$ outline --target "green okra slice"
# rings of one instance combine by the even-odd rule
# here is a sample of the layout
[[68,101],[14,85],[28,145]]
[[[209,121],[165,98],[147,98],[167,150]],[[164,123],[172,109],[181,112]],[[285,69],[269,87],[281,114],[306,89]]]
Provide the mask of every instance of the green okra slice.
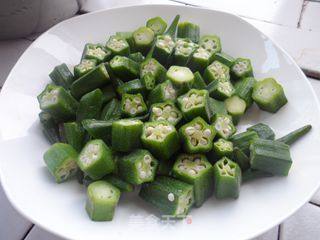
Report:
[[293,131],[282,137],[278,139],[277,140],[277,141],[282,142],[288,145],[290,145],[292,144],[308,133],[311,130],[312,126],[310,125],[306,125],[302,127]]
[[191,40],[192,42],[197,43],[199,42],[200,36],[200,27],[196,24],[189,22],[180,22],[178,25],[177,33],[177,37],[180,38],[187,38]]
[[259,107],[260,109],[273,113],[277,112],[279,109],[287,103],[287,99],[285,95],[284,91],[281,85],[273,78],[267,78],[260,81],[257,81],[253,88],[252,98]]
[[105,121],[112,120],[117,120],[121,118],[121,104],[119,100],[115,98],[114,97],[111,101],[106,104],[102,110],[100,118],[102,119],[100,120],[107,120]]
[[134,189],[134,185],[125,181],[118,176],[113,174],[109,174],[111,175],[107,175],[102,179],[108,182],[119,189],[122,192],[132,192]]
[[202,73],[211,62],[212,58],[212,54],[204,48],[202,47],[198,47],[193,53],[187,64],[188,66],[193,72],[198,71]]
[[138,77],[139,77],[139,70],[140,66],[139,63],[136,62],[124,56],[120,56],[116,55],[116,56],[112,58],[110,62],[110,66],[113,72],[124,81],[126,81],[134,79]]
[[121,120],[114,121],[112,124],[112,146],[113,150],[121,152],[129,152],[136,148],[140,147],[141,143],[140,138],[142,131],[143,126],[143,122],[139,120],[127,119],[119,119]]
[[188,91],[192,86],[194,82],[194,76],[192,72],[189,68],[180,66],[171,66],[168,70],[166,74],[167,79],[169,79],[172,83],[174,87],[178,92],[180,94],[182,94]]
[[216,80],[208,84],[206,89],[208,90],[210,96],[219,100],[224,100],[227,98],[231,97],[234,93],[235,90],[230,80],[226,81],[218,81]]
[[65,137],[67,143],[71,145],[77,152],[80,152],[84,144],[85,136],[85,132],[81,125],[82,124],[80,124],[76,122],[68,122],[63,124],[64,133],[64,137]]
[[113,56],[117,55],[124,56],[128,56],[130,53],[130,48],[128,42],[122,37],[118,35],[112,35],[114,36],[110,36],[110,37],[106,43],[106,48],[110,50],[112,52]]
[[103,95],[101,90],[100,89],[96,89],[82,96],[79,102],[79,107],[78,107],[76,115],[77,121],[81,122],[82,120],[87,119],[97,119],[100,115],[100,113],[103,101]]
[[246,154],[250,153],[249,152],[249,148],[251,143],[257,139],[259,139],[259,135],[256,132],[252,131],[247,131],[233,135],[228,139],[233,142],[234,147],[238,147],[240,149]]
[[242,116],[244,115],[246,108],[246,102],[242,99],[236,95],[232,95],[234,96],[228,98],[225,100],[225,104],[227,111],[232,118],[235,125],[236,124],[237,124]]
[[214,61],[205,69],[204,74],[204,78],[205,80],[208,84],[215,81],[224,82],[229,81],[230,79],[230,72],[229,67],[218,61]]
[[105,65],[102,63],[86,74],[79,78],[76,81],[75,80],[71,86],[71,93],[74,97],[78,99],[85,94],[96,89],[97,88],[101,87],[111,82],[108,72],[106,69]]
[[61,122],[69,120],[74,119],[79,104],[64,88],[60,86],[56,86],[52,84],[48,84],[44,90],[39,94],[37,98],[40,106],[40,109],[51,114],[51,115],[57,122]]
[[189,121],[198,116],[199,116],[208,121],[210,120],[209,98],[209,95],[207,90],[202,90],[192,89],[185,94],[180,96],[177,100],[179,108],[180,109],[185,120]]
[[151,152],[157,159],[162,160],[166,160],[170,158],[174,153],[178,151],[180,146],[179,141],[179,137],[178,133],[173,125],[166,121],[157,121],[153,122],[148,122],[144,123],[141,139],[143,146]]
[[139,93],[144,96],[146,95],[147,90],[145,86],[142,83],[140,79],[136,79],[126,82],[118,87],[117,90],[118,94],[121,96],[126,93],[131,94],[135,94]]
[[180,38],[176,40],[176,44],[175,49],[173,55],[173,62],[175,65],[182,66],[186,66],[194,51],[197,49],[198,45],[193,42],[189,39],[185,38]]
[[167,102],[153,104],[150,109],[151,114],[150,115],[150,121],[167,121],[173,125],[175,126],[176,125],[180,122],[182,118],[182,114],[172,101],[165,101]]
[[201,37],[199,44],[202,48],[206,49],[209,53],[213,55],[214,54],[221,52],[221,45],[220,38],[218,36],[214,35],[205,35]]
[[263,123],[258,123],[246,129],[249,131],[253,131],[257,133],[259,137],[259,138],[264,139],[274,140],[275,138],[275,134],[273,130],[267,125]]
[[143,26],[134,31],[133,34],[134,47],[136,51],[140,51],[141,53],[145,54],[149,51],[153,44],[155,35],[152,29],[148,27],[144,26]]
[[85,208],[89,217],[93,221],[112,221],[115,211],[117,205],[121,194],[120,190],[108,182],[103,180],[99,180],[89,184],[87,191],[87,199]]
[[255,139],[250,146],[250,160],[251,168],[266,172],[275,175],[283,176],[287,176],[292,164],[292,160],[290,154],[289,145],[278,141],[261,139]]
[[109,84],[105,86],[100,88],[100,91],[101,89],[103,95],[102,96],[102,100],[103,104],[105,104],[114,98],[116,98],[116,93],[112,85],[113,84]]
[[193,185],[194,189],[194,201],[196,207],[200,207],[205,201],[208,198],[212,195],[214,187],[214,179],[212,166],[205,156],[201,154],[180,154],[174,164],[172,171],[172,176],[180,180]]
[[148,150],[142,149],[137,149],[129,154],[121,157],[118,162],[119,174],[124,180],[132,184],[140,184],[153,181],[157,170],[158,162]]
[[255,78],[251,77],[247,77],[240,80],[235,84],[235,94],[245,101],[248,109],[252,104],[253,102],[252,96],[253,88],[256,82]]
[[133,36],[133,32],[116,32],[116,36],[126,40],[130,48],[130,52],[132,52],[134,49],[134,43]]
[[42,131],[44,135],[49,142],[49,143],[53,144],[57,142],[60,142],[60,138],[59,133],[58,126],[51,114],[47,112],[40,112],[39,115],[39,119],[42,126]]
[[108,61],[111,57],[111,51],[105,48],[103,45],[99,44],[93,44],[89,43],[85,45],[81,59],[91,59],[96,60],[98,64],[102,62]]
[[242,182],[246,182],[248,181],[257,179],[262,178],[274,176],[272,174],[268,173],[262,171],[249,168],[249,169],[243,172],[242,175]]
[[210,117],[210,122],[212,122],[216,114],[227,114],[227,109],[226,111],[225,103],[222,101],[217,100],[213,98],[209,97],[209,101]]
[[87,143],[82,150],[79,155],[77,161],[79,168],[92,179],[95,180],[99,179],[108,174],[114,171],[115,165],[113,158],[111,149],[100,139],[96,139],[88,142]]
[[223,52],[218,52],[214,54],[214,60],[218,61],[227,66],[230,68],[234,63],[235,59],[231,56]]
[[145,114],[147,111],[148,110],[142,95],[138,93],[139,94],[124,94],[122,95],[121,106],[121,110],[123,115],[130,117],[140,116]]
[[145,59],[145,58],[142,54],[141,52],[137,52],[133,53],[130,53],[128,57],[130,59],[138,63],[142,63]]
[[158,16],[156,17],[147,20],[146,25],[150,30],[151,28],[155,35],[159,35],[164,33],[167,27],[167,24],[165,20]]
[[250,59],[242,58],[237,58],[234,62],[231,68],[231,73],[235,80],[244,78],[249,77],[253,77],[253,70]]
[[147,58],[141,63],[140,68],[140,78],[142,83],[148,91],[154,89],[155,85],[164,81],[166,76],[166,70],[163,65],[160,64],[156,59],[152,58]]
[[97,65],[97,60],[95,59],[82,59],[80,63],[79,64],[74,66],[74,75],[76,79],[84,75],[94,69]]
[[175,101],[177,96],[177,92],[173,86],[172,82],[170,80],[166,80],[165,82],[159,84],[149,93],[148,98],[150,104],[156,103],[163,102],[168,100]]
[[240,148],[236,147],[234,149],[233,156],[233,160],[238,164],[242,171],[245,171],[249,169],[250,167],[250,159]]
[[78,168],[76,161],[78,154],[76,150],[70,145],[62,143],[55,143],[46,151],[43,157],[46,165],[49,171],[55,179],[56,182],[59,183],[63,182],[71,178],[77,174]]
[[192,88],[197,89],[206,89],[207,85],[199,72],[198,71],[194,73],[194,82],[192,86]]
[[113,120],[109,121],[99,120],[91,119],[87,119],[82,121],[82,125],[84,129],[88,132],[89,136],[94,139],[101,139],[108,144],[111,143],[112,124]]
[[139,193],[139,196],[144,200],[149,203],[157,209],[158,209],[163,216],[167,216],[180,218],[184,218],[188,213],[194,202],[194,194],[193,185],[175,179],[170,177],[163,176],[159,176],[152,182],[143,184]]
[[56,66],[49,75],[49,76],[54,83],[56,85],[64,87],[65,89],[69,89],[74,80],[74,77],[70,71],[65,63],[62,64],[57,66]]
[[241,170],[237,163],[236,163],[232,161],[226,157],[224,157],[215,163],[213,167],[214,175],[214,191],[216,198],[220,199],[229,198],[237,198],[239,197],[240,187],[242,179]]
[[213,143],[213,150],[215,154],[218,158],[219,159],[223,157],[232,157],[233,152],[234,148],[233,147],[233,143],[230,141],[226,140],[222,138],[219,138],[218,140]]
[[213,119],[213,125],[217,133],[217,136],[221,138],[228,139],[236,132],[236,129],[233,123],[232,118],[231,116],[226,114],[221,114],[219,113],[215,115]]
[[214,128],[210,125],[205,122],[201,117],[196,117],[190,122],[182,126],[179,130],[179,131],[185,152],[190,153],[202,153],[209,152],[212,148],[213,145],[212,142],[215,136],[216,132]]
[[[171,172],[173,165],[173,163],[170,158],[169,160],[167,160],[163,161],[163,160],[158,162],[158,166],[156,175],[169,176]],[[174,157],[173,155],[172,159]]]

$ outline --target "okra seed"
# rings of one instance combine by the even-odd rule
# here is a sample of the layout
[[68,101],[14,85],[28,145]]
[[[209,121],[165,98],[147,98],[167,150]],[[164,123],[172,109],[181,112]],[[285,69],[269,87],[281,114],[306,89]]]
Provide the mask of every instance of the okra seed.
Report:
[[146,172],[144,171],[140,171],[140,176],[141,178],[145,178],[146,176]]
[[208,136],[209,138],[211,134],[211,130],[209,129],[205,129],[203,132],[203,136],[208,138]]
[[170,122],[175,122],[176,118],[172,117],[169,117],[168,120]]
[[194,163],[199,164],[201,161],[201,159],[199,158],[195,158],[194,161]]
[[194,146],[196,146],[198,143],[197,139],[193,138],[191,138],[191,144]]
[[197,171],[193,169],[189,169],[188,172],[188,173],[192,175],[196,175],[197,173]]
[[162,110],[160,108],[154,107],[153,110],[152,110],[155,115],[158,116],[162,115]]
[[150,155],[145,155],[144,158],[145,163],[151,163],[151,161],[152,159]]
[[142,106],[138,106],[137,110],[140,112],[144,109],[143,108]]
[[197,123],[194,125],[195,129],[200,130],[202,129],[202,126],[199,124]]
[[136,114],[137,110],[135,108],[131,108],[130,110],[130,114]]
[[195,133],[195,128],[190,126],[191,127],[187,127],[185,130],[185,131],[187,135],[191,135]]
[[174,194],[173,193],[169,193],[168,196],[168,200],[171,201],[171,202],[175,200]]
[[165,118],[161,116],[156,119],[160,121],[165,120]]
[[207,145],[208,143],[208,142],[205,138],[201,138],[203,139],[199,139],[201,140],[199,141],[200,145]]

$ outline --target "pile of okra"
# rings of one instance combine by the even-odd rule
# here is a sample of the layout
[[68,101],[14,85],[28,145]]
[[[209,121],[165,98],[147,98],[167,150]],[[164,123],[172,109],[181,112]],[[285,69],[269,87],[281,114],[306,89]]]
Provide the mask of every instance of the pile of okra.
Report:
[[115,208],[122,192],[129,192],[139,187],[139,198],[152,205],[163,215],[169,215],[175,218],[184,218],[193,206],[199,207],[212,195],[219,199],[238,198],[241,182],[274,175],[287,176],[292,163],[289,146],[309,131],[311,126],[307,125],[294,131],[279,139],[275,139],[275,134],[269,126],[263,123],[259,123],[250,127],[244,132],[236,133],[236,127],[241,117],[254,103],[262,110],[275,114],[287,101],[283,88],[274,78],[255,80],[250,59],[242,57],[234,58],[223,52],[219,37],[215,35],[200,35],[199,25],[189,22],[180,22],[177,14],[170,26],[160,17],[155,17],[148,20],[145,25],[132,32],[118,32],[108,38],[105,44],[89,43],[85,45],[80,63],[73,68],[73,74],[64,63],[55,67],[49,75],[53,83],[48,84],[38,98],[41,111],[39,115],[44,135],[53,145],[44,153],[44,162],[58,184],[77,176],[79,183],[87,186],[87,201],[84,207],[92,221],[109,221],[113,219]]

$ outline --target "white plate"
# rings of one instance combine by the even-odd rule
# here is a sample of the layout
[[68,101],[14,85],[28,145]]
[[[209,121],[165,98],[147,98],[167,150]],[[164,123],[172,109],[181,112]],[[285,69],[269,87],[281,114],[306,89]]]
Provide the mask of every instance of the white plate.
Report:
[[[18,211],[35,223],[54,233],[67,238],[80,240],[117,239],[213,239],[245,239],[253,237],[269,229],[282,221],[308,201],[319,185],[320,177],[319,110],[319,105],[309,83],[299,68],[287,54],[259,31],[236,16],[211,10],[178,6],[139,6],[102,11],[77,17],[59,24],[44,34],[27,49],[10,74],[1,94],[0,109],[1,152],[0,170],[2,184],[10,200]],[[42,135],[37,115],[39,111],[36,97],[49,81],[48,74],[54,66],[63,62],[71,66],[78,63],[85,42],[105,42],[108,36],[117,31],[129,31],[145,24],[147,18],[159,15],[170,21],[178,13],[182,15],[182,20],[189,20],[200,25],[202,34],[216,34],[221,37],[223,50],[232,55],[251,58],[257,79],[274,76],[284,87],[289,103],[275,115],[260,111],[256,108],[252,108],[249,113],[240,123],[242,129],[251,124],[262,122],[269,124],[279,136],[308,123],[313,125],[313,131],[292,148],[293,165],[289,176],[264,179],[242,185],[240,198],[236,200],[218,201],[213,198],[209,199],[201,208],[192,210],[188,222],[181,221],[170,224],[166,222],[158,223],[153,216],[156,213],[133,194],[124,194],[112,222],[95,223],[89,220],[84,209],[85,190],[75,181],[57,185],[45,168],[42,158],[43,153],[49,146]]]

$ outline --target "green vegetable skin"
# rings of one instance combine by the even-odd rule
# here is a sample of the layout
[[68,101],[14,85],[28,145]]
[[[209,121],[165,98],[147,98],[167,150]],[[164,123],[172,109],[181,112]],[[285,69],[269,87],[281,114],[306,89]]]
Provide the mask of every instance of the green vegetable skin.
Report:
[[111,100],[116,97],[116,93],[112,85],[113,84],[109,84],[99,89],[101,90],[103,95],[102,96],[102,100],[103,104],[105,104]]
[[81,122],[82,120],[87,119],[95,119],[99,116],[103,101],[103,94],[101,90],[100,89],[96,89],[96,90],[90,92],[84,95],[80,100],[78,109],[76,115],[77,117],[77,121]]
[[163,217],[168,216],[174,217],[181,218],[185,217],[188,213],[194,201],[194,193],[193,186],[189,184],[183,182],[169,177],[163,176],[159,176],[152,182],[143,184],[139,193],[139,196],[144,200],[159,210]]
[[126,82],[118,87],[117,90],[118,94],[122,96],[122,95],[126,93],[131,94],[135,94],[139,93],[144,96],[146,95],[146,89],[144,85],[142,83],[140,79],[136,79]]
[[86,119],[88,120],[83,120],[82,123],[83,127],[93,139],[101,139],[108,144],[111,143],[112,123],[113,121],[96,120],[92,119]]
[[52,144],[57,143],[55,142],[60,142],[60,138],[59,134],[58,127],[54,119],[50,113],[46,112],[40,112],[39,115],[39,119],[42,126],[42,131],[47,140]]
[[114,73],[124,81],[126,81],[134,79],[138,77],[139,75],[139,63],[136,62],[124,56],[122,56],[117,55],[111,59],[110,63],[110,67]]
[[212,122],[216,115],[219,114],[223,114],[227,115],[227,111],[225,105],[226,104],[222,101],[217,100],[213,98],[209,97],[209,102],[210,118],[210,122]]
[[197,89],[206,89],[207,85],[199,72],[198,71],[194,73],[194,82],[192,88]]
[[75,122],[68,122],[63,124],[64,133],[64,137],[65,137],[67,143],[71,145],[76,151],[80,152],[84,144],[85,136],[85,132],[81,125],[79,123]]
[[152,29],[148,27],[140,27],[140,28],[133,32],[134,47],[136,51],[139,51],[143,53],[143,54],[147,54],[147,53],[150,49],[152,46],[154,39],[154,33]]
[[105,178],[102,179],[108,182],[119,189],[122,192],[132,192],[134,189],[134,185],[127,182],[123,180],[119,177],[113,174],[103,177]]
[[110,101],[110,102],[106,104],[102,110],[100,118],[107,121],[110,120],[115,120],[120,119],[121,115],[121,104],[119,100],[115,98]]
[[137,52],[133,53],[129,54],[129,55],[128,57],[132,60],[138,63],[142,63],[143,62],[145,58],[141,53],[142,52]]
[[214,54],[214,60],[218,61],[223,64],[229,67],[230,69],[234,63],[235,59],[231,56],[223,52],[218,52]]
[[151,114],[150,117],[150,121],[163,121],[163,120],[167,121],[173,125],[175,126],[176,125],[181,121],[182,117],[182,115],[179,109],[177,109],[174,103],[170,101],[165,101],[167,102],[161,103],[153,104],[150,109]]
[[235,94],[245,101],[246,103],[247,108],[249,108],[252,104],[253,101],[252,96],[253,88],[256,82],[256,81],[253,77],[249,77],[238,81],[235,85]]
[[69,89],[74,80],[74,77],[70,71],[65,63],[62,64],[57,66],[56,66],[49,75],[51,79],[56,85],[64,87],[65,89]]
[[121,108],[122,113],[124,116],[131,117],[141,116],[147,112],[147,107],[145,103],[142,95],[138,93],[139,94],[126,94],[122,95]]
[[267,125],[263,123],[258,123],[246,129],[249,131],[253,131],[257,133],[259,137],[259,138],[264,139],[274,140],[275,138],[275,134],[273,130]]
[[140,67],[140,76],[142,84],[144,85],[147,90],[152,90],[155,86],[157,84],[163,82],[166,76],[166,70],[156,59],[147,57],[141,64]]
[[302,127],[293,131],[286,135],[278,139],[277,140],[277,141],[282,142],[289,145],[293,144],[295,142],[305,135],[311,130],[312,126],[310,125],[306,125]]
[[238,147],[240,149],[246,154],[248,154],[250,145],[254,140],[259,139],[259,137],[257,133],[253,131],[247,131],[245,132],[239,133],[237,134],[232,136],[229,140],[233,142],[234,147]]
[[236,147],[235,146],[233,153],[233,157],[234,161],[238,164],[242,171],[245,171],[249,169],[250,167],[250,159],[240,148]]
[[200,30],[199,26],[190,22],[182,22],[178,24],[177,36],[180,38],[187,38],[191,40],[192,42],[197,43],[199,42],[200,36]]
[[151,29],[154,33],[156,35],[163,34],[165,31],[167,27],[167,23],[161,17],[157,16],[157,17],[152,18],[147,21],[146,26]]

